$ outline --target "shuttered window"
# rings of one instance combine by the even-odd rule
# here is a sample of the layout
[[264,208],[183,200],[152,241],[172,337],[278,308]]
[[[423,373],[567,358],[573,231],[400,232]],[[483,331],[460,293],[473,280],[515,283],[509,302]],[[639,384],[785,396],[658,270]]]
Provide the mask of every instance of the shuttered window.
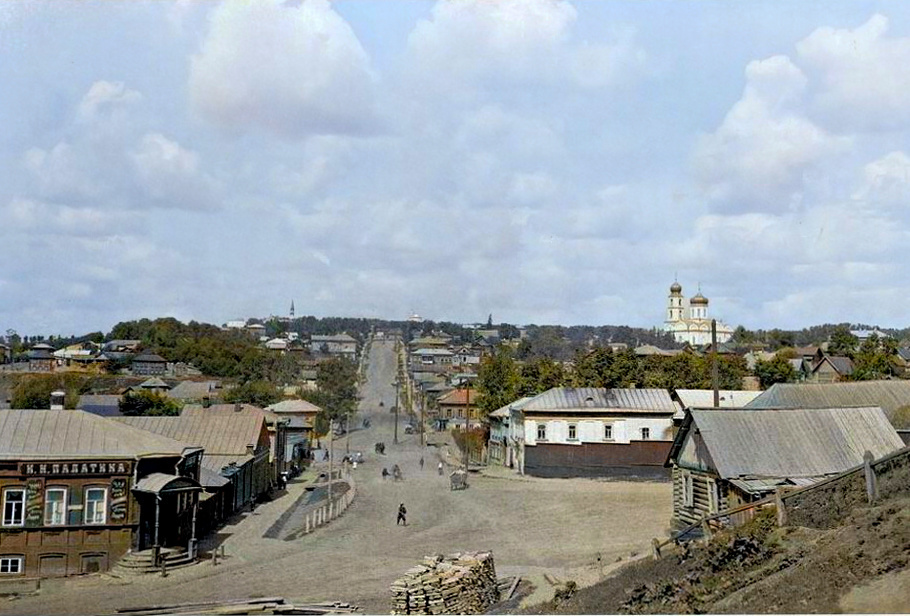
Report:
[[693,507],[694,503],[693,486],[693,479],[691,474],[683,470],[683,504],[687,507]]

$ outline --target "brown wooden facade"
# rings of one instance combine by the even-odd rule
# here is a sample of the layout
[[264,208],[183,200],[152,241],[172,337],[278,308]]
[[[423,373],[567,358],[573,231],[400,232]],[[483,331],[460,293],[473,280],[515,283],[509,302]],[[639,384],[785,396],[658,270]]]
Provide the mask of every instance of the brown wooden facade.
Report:
[[[201,452],[188,457],[60,459],[0,461],[0,578],[17,577],[52,577],[105,571],[128,551],[150,548],[154,545],[186,547],[195,536],[195,513],[198,494],[198,474]],[[154,494],[140,492],[132,480],[154,474],[171,477],[176,467],[186,474],[185,488],[177,493],[162,492]]]
[[672,441],[647,441],[635,440],[628,443],[586,443],[570,444],[546,443],[538,442],[535,446],[524,446],[524,472],[529,475],[544,477],[598,477],[603,476],[656,478],[665,479],[669,478],[669,471],[664,466]]

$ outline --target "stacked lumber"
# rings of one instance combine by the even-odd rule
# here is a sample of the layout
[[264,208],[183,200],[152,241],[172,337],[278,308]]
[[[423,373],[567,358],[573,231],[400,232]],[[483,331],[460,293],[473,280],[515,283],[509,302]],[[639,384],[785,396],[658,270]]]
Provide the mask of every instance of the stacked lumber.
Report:
[[240,615],[256,614],[271,615],[294,615],[307,614],[314,615],[337,614],[354,614],[360,609],[348,603],[337,601],[311,604],[289,603],[282,597],[262,598],[186,603],[153,606],[121,608],[116,611],[123,616],[157,616],[181,614],[226,616],[235,614]]
[[393,614],[479,614],[485,612],[501,598],[492,552],[467,552],[452,554],[447,556],[437,555],[425,557],[419,564],[406,571],[404,575],[391,585],[393,596]]

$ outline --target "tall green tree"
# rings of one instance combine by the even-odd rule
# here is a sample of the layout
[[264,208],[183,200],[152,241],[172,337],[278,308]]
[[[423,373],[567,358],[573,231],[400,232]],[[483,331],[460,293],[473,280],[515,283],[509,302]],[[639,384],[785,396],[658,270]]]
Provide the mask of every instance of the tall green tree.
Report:
[[613,353],[610,347],[597,346],[587,352],[576,352],[572,377],[572,383],[574,387],[611,387],[613,380]]
[[246,381],[227,390],[224,394],[224,399],[226,403],[242,403],[249,404],[264,408],[281,400],[282,394],[278,387],[265,380],[252,380]]
[[854,356],[854,369],[850,380],[874,380],[894,376],[894,365],[893,361],[897,351],[896,343],[892,339],[886,338],[882,340],[878,336],[873,334],[861,344]]
[[344,358],[333,358],[322,362],[317,365],[317,376],[316,380],[318,405],[322,408],[328,421],[333,421],[351,417],[355,413],[358,399],[357,392],[357,368],[356,364]]
[[831,334],[829,339],[827,351],[829,355],[853,357],[857,350],[858,342],[858,338],[851,333],[848,327],[844,326],[838,326]]
[[519,370],[519,381],[516,395],[519,397],[536,395],[553,388],[566,385],[567,376],[562,365],[547,357],[536,357],[522,364]]
[[764,360],[758,359],[755,364],[754,371],[759,380],[762,389],[766,389],[777,383],[784,383],[796,381],[797,376],[796,371],[786,357],[779,353],[769,360]]
[[122,397],[119,403],[120,413],[127,416],[176,416],[180,414],[181,405],[173,399],[156,392],[140,390],[141,391],[130,391]]
[[479,368],[476,383],[478,409],[483,417],[496,410],[516,400],[518,396],[520,376],[515,362],[508,347],[500,345],[494,354],[483,358]]

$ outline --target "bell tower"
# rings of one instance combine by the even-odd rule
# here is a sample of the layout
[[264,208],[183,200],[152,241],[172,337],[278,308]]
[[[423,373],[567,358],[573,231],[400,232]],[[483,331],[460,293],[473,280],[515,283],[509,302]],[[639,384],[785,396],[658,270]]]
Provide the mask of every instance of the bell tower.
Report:
[[666,322],[677,322],[683,320],[683,298],[681,285],[676,281],[670,286],[670,293],[668,297],[667,317]]

